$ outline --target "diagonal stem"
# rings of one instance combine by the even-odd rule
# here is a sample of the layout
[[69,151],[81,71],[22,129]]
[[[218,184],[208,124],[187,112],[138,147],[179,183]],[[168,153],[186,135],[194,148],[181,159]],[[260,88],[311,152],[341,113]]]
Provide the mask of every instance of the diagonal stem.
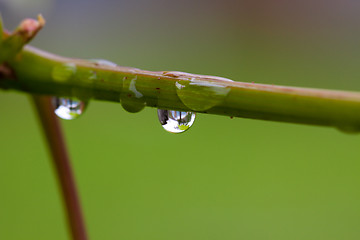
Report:
[[68,223],[72,236],[72,240],[86,240],[87,236],[79,199],[76,188],[74,177],[72,171],[70,162],[60,124],[53,112],[53,107],[51,103],[51,97],[37,95],[33,95],[33,100],[42,126],[45,134],[52,157],[55,169],[60,185],[67,213]]

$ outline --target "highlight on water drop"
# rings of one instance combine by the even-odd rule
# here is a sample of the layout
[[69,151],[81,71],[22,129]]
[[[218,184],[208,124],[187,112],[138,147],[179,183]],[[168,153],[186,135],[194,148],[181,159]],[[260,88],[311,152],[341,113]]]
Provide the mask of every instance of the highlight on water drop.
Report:
[[95,63],[99,65],[105,66],[116,67],[117,65],[117,64],[108,60],[102,59],[90,59],[90,61]]
[[186,112],[170,110],[166,110],[158,109],[157,111],[159,120],[163,128],[167,131],[173,133],[181,133],[189,129],[193,124],[195,120],[195,113],[191,112]]
[[81,115],[82,115],[87,105],[87,103],[83,101],[81,101],[75,98],[54,97],[52,100],[53,105],[55,110],[54,111],[57,116],[63,119],[68,120],[72,120],[77,118]]

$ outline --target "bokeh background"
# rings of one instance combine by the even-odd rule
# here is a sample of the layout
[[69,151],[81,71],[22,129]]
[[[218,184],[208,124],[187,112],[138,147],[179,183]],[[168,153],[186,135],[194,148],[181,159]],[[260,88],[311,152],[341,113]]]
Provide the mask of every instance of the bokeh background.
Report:
[[[159,124],[155,109],[146,109],[134,115],[123,110],[121,104],[93,101],[81,118],[73,121],[62,121],[69,147],[91,239],[163,240],[280,239],[346,239],[360,239],[360,135],[347,135],[335,129],[198,114],[193,127],[185,134],[176,135],[165,132]],[[360,2],[349,0],[258,0],[171,1],[159,0],[31,0],[0,0],[0,10],[6,25],[11,30],[21,19],[42,13],[48,23],[31,44],[45,50],[70,57],[107,59],[121,65],[153,70],[174,70],[221,76],[240,81],[296,86],[360,91]],[[42,240],[61,240],[68,239],[63,208],[52,166],[29,98],[23,93],[0,91],[0,239],[9,240],[35,239]]]

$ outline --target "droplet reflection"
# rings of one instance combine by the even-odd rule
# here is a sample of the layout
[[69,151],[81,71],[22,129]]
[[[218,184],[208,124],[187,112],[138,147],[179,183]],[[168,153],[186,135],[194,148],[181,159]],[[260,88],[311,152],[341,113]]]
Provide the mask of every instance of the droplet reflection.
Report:
[[163,128],[167,131],[173,133],[181,133],[189,129],[193,124],[195,120],[195,113],[191,112],[185,112],[170,110],[166,110],[158,109],[157,111],[159,120]]
[[85,109],[87,104],[85,102],[72,98],[68,98],[54,97],[53,100],[53,105],[55,109],[54,111],[57,116],[63,119],[68,120],[72,120],[77,118],[83,113]]

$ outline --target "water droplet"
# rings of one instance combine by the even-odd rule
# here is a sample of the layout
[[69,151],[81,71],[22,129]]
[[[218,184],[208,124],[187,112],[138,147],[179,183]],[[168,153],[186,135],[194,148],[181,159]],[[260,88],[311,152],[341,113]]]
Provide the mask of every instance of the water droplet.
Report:
[[200,80],[195,78],[191,78],[190,80],[180,80],[175,83],[177,94],[178,96],[185,106],[195,111],[204,111],[220,104],[221,104],[231,89],[227,87],[219,82],[209,81]]
[[92,81],[94,80],[97,80],[97,72],[92,70],[90,70],[89,72],[88,70],[87,79]]
[[95,63],[99,65],[114,67],[118,66],[117,65],[117,64],[112,62],[108,60],[100,59],[90,59],[90,61]]
[[123,89],[121,92],[120,97],[120,101],[122,106],[125,110],[129,112],[134,113],[141,111],[145,106],[146,105],[145,100],[142,93],[137,90],[136,84],[137,76],[133,76],[135,77],[124,77],[123,80]]
[[157,111],[159,120],[163,128],[167,131],[173,133],[181,133],[189,129],[193,124],[195,120],[195,113],[191,112],[186,112],[170,110],[166,110],[158,109]]
[[58,65],[53,68],[52,71],[52,77],[55,81],[62,82],[70,80],[72,76],[76,73],[76,65],[73,63],[67,63],[59,65]]
[[87,105],[86,102],[81,101],[74,98],[68,98],[54,97],[53,100],[53,105],[55,109],[54,111],[57,116],[63,119],[68,120],[72,120],[78,118],[84,111]]
[[337,126],[337,129],[344,133],[351,134],[355,134],[360,132],[360,130],[359,126],[349,125],[341,125]]

